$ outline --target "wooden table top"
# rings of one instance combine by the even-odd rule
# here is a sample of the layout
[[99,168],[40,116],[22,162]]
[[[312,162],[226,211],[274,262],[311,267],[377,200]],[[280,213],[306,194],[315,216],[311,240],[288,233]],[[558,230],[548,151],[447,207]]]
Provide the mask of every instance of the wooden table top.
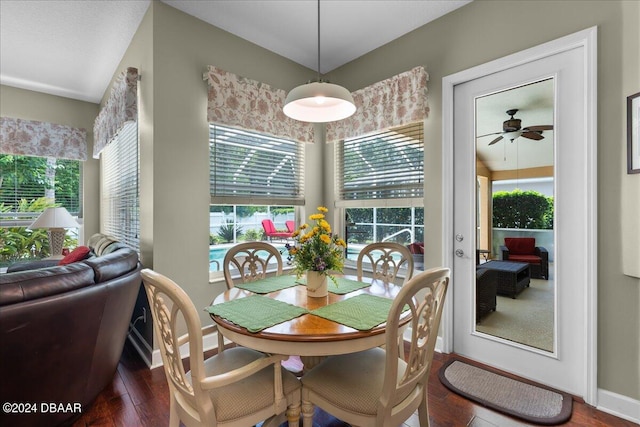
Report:
[[[214,314],[210,316],[226,337],[239,344],[262,351],[269,351],[280,354],[309,355],[322,355],[346,353],[348,348],[359,350],[374,347],[384,343],[385,322],[367,331],[360,331],[333,321],[309,313],[254,333]],[[325,297],[318,298],[308,297],[305,285],[299,285],[263,295],[267,297],[312,310],[362,294],[368,294],[393,299],[402,287],[373,280],[371,286],[342,295],[330,293]],[[211,305],[213,305],[256,294],[235,287],[217,296]],[[405,324],[411,319],[407,312]],[[343,276],[349,279],[356,280],[355,277]],[[344,344],[337,347],[331,343]]]

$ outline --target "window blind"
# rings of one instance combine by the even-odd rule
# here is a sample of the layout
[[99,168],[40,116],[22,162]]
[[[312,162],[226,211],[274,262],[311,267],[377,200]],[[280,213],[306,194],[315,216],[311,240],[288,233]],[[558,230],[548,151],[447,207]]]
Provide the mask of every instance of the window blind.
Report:
[[58,159],[50,157],[38,157],[0,154],[0,202],[8,212],[22,211],[28,207],[22,203],[22,199],[28,204],[34,200],[43,197],[52,198],[58,204],[64,207],[73,215],[78,215],[80,211],[80,190],[81,162],[77,160]]
[[339,200],[395,199],[400,198],[421,198],[423,194],[424,168],[424,152],[423,121],[364,136],[347,139],[339,142],[337,153],[336,181]]
[[139,233],[140,229],[139,208],[139,164],[137,122],[128,122],[112,141],[102,150],[102,208],[101,213],[104,233],[112,236],[133,249],[139,251]]
[[304,185],[303,168],[304,144],[257,133],[214,124],[210,124],[210,184],[211,204],[255,204],[304,205]]

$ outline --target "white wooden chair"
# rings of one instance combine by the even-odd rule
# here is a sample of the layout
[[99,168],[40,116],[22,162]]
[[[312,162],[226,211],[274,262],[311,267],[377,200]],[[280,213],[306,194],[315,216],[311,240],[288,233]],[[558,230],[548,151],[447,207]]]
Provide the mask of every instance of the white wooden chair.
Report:
[[[257,241],[251,241],[238,244],[229,249],[224,258],[223,263],[223,270],[225,279],[228,289],[232,289],[235,285],[233,274],[234,269],[239,272],[239,280],[243,283],[250,282],[267,277],[269,264],[272,260],[276,260],[276,267],[275,274],[280,276],[283,272],[283,261],[280,253],[276,247],[269,243]],[[303,365],[299,356],[291,356],[281,364],[288,370],[298,375],[302,375]]]
[[[207,335],[217,331],[215,324],[202,328],[197,310],[186,292],[170,279],[149,269],[144,269],[141,273],[151,309],[155,333],[160,349],[169,387],[170,413],[170,427],[178,427],[181,421],[188,427],[205,426],[244,427],[266,420],[264,426],[274,426],[284,419],[285,412],[290,426],[297,427],[299,423],[300,401],[300,382],[293,374],[282,370],[280,363],[285,357],[279,356],[267,356],[262,353],[243,347],[236,347],[224,350],[219,333],[219,353],[204,361],[203,346],[203,334]],[[188,344],[190,371],[185,372],[180,347]],[[178,326],[185,323],[187,333],[179,337]]]
[[404,268],[406,273],[402,284],[405,284],[413,276],[414,268],[414,259],[409,249],[401,244],[392,242],[377,242],[365,246],[360,252],[357,259],[357,274],[358,280],[362,280],[364,273],[364,269],[366,262],[371,265],[373,278],[385,281],[387,283],[395,283],[396,278],[400,270]]
[[276,260],[276,275],[281,275],[283,271],[283,263],[281,255],[277,248],[267,242],[254,241],[248,242],[240,243],[230,248],[225,255],[223,262],[223,270],[225,279],[228,289],[234,288],[233,269],[237,270],[239,274],[239,280],[243,283],[254,281],[266,277],[270,262]]
[[[313,404],[345,422],[362,427],[368,426],[385,427],[402,425],[417,409],[419,414],[419,426],[429,427],[428,406],[428,378],[450,274],[449,268],[436,268],[418,274],[403,286],[393,303],[386,322],[386,349],[376,348],[356,353],[334,356],[330,356],[302,377],[302,403],[303,427],[312,427]],[[399,357],[397,344],[400,319],[404,305],[409,305],[412,315],[411,324],[411,342],[409,356],[406,362]]]

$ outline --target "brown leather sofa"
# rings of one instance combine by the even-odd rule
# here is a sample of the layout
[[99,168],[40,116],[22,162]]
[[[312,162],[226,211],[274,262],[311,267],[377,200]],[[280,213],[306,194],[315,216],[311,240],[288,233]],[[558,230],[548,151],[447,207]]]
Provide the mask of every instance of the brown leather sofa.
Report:
[[[121,355],[141,282],[140,272],[141,268],[136,252],[110,239],[116,245],[109,251],[105,245],[92,258],[66,265],[0,274],[0,402],[14,404],[8,413],[3,409],[0,413],[0,426],[53,426],[70,423],[89,407],[100,392],[111,383]],[[106,236],[99,236],[95,241],[105,242]]]

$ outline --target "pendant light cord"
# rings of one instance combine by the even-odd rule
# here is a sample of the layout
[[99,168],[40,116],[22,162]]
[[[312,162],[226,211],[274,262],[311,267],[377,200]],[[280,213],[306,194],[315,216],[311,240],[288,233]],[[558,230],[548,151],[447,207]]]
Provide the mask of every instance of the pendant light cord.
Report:
[[317,3],[317,28],[318,38],[317,45],[318,49],[317,58],[317,78],[318,82],[321,82],[320,77],[320,0],[318,0]]

